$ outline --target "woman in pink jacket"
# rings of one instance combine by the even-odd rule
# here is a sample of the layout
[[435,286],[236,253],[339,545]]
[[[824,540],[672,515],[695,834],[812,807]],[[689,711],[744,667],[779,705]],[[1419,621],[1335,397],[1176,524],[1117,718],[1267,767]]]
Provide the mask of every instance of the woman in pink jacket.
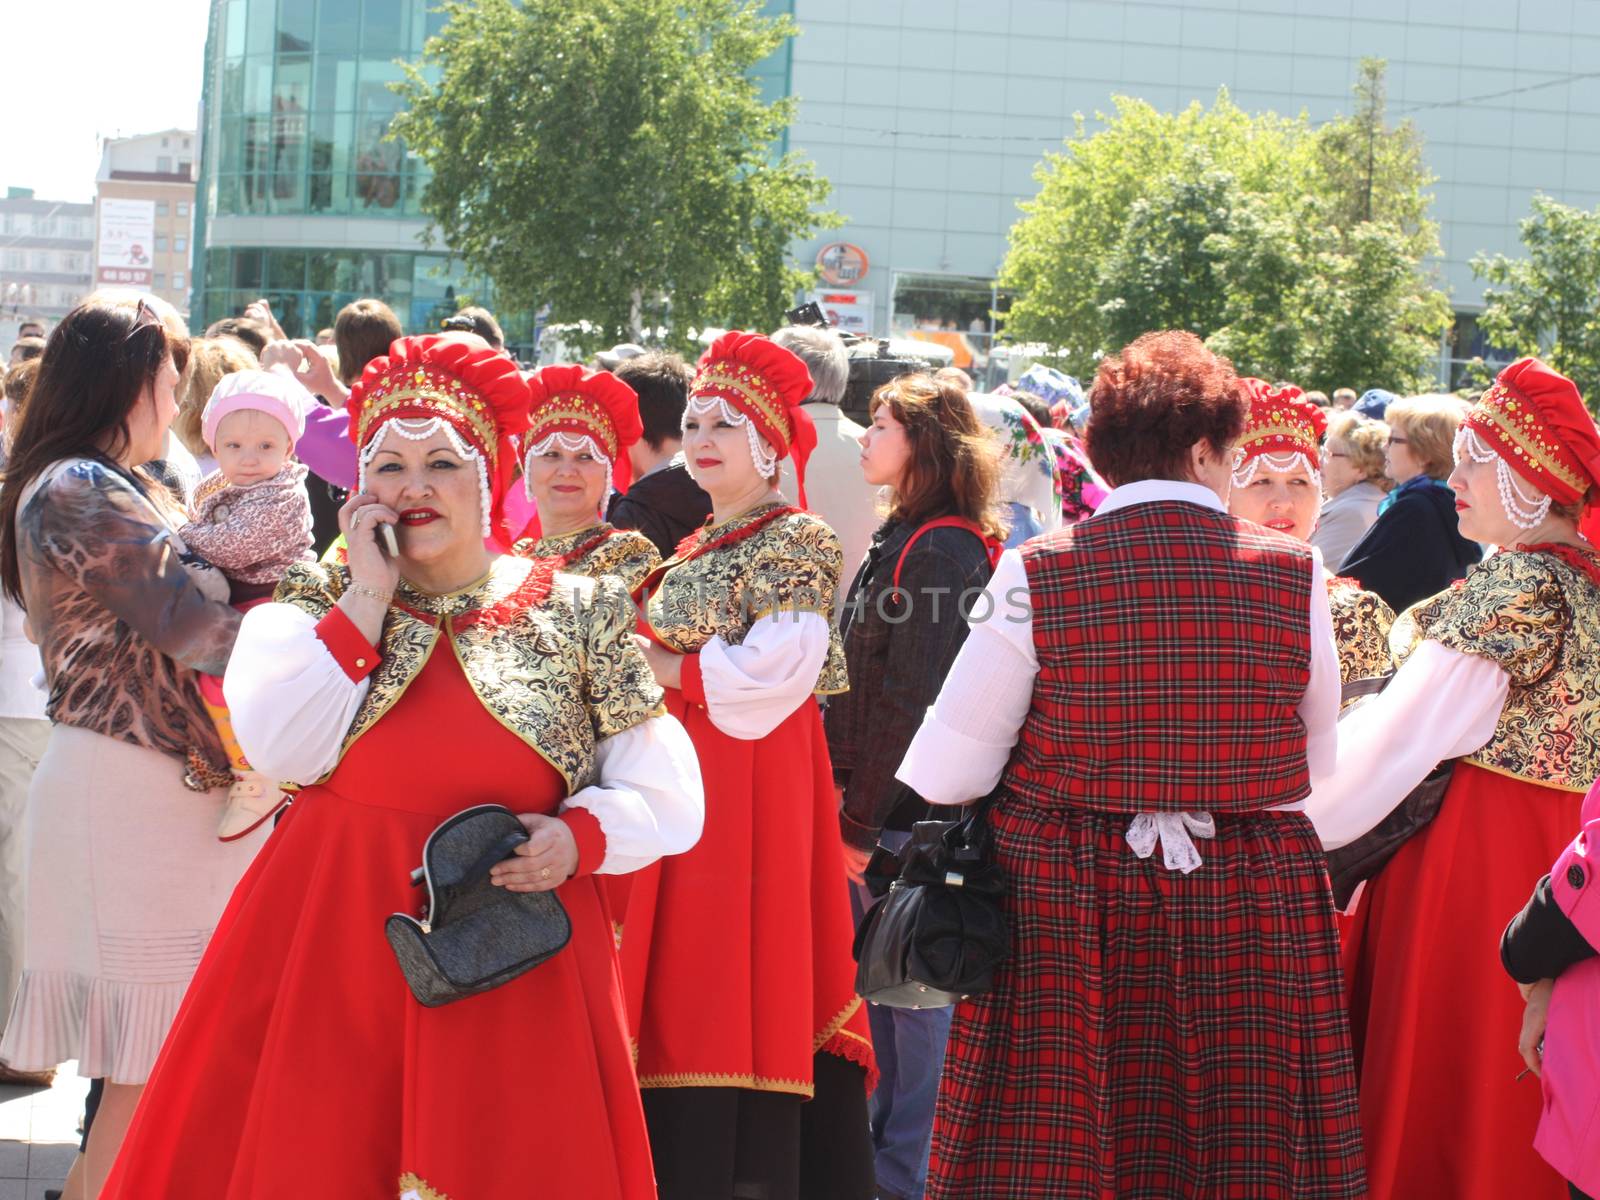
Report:
[[1501,941],[1501,956],[1506,969],[1522,987],[1527,1004],[1518,1048],[1531,1071],[1541,1079],[1543,1107],[1534,1147],[1566,1180],[1574,1200],[1586,1200],[1600,1192],[1600,955],[1600,786],[1599,782],[1586,793],[1581,810],[1581,831],[1537,885],[1525,909],[1510,923]]

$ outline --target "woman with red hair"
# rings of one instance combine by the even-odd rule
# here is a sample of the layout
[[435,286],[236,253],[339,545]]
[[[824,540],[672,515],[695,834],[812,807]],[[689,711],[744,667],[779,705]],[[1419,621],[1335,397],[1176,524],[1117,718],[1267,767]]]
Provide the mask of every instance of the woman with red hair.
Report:
[[990,584],[987,619],[975,610],[971,632],[897,775],[932,803],[967,804],[988,793],[997,862],[1005,872],[1012,947],[989,992],[957,1008],[935,1123],[928,1194],[938,1200],[1094,1200],[1106,1196],[1281,1196],[1349,1199],[1365,1194],[1354,1074],[1340,986],[1337,938],[1322,849],[1302,810],[1312,775],[1332,765],[1340,687],[1322,572],[1310,548],[1226,513],[1224,502],[1248,410],[1231,367],[1187,332],[1147,334],[1099,366],[1087,451],[1113,489],[1092,518],[1004,553]]
[[1373,1198],[1449,1195],[1454,1200],[1563,1196],[1566,1187],[1531,1146],[1543,1106],[1538,1081],[1519,1077],[1519,997],[1502,976],[1493,952],[1506,922],[1570,840],[1585,791],[1600,774],[1600,556],[1578,530],[1600,496],[1600,435],[1574,384],[1536,359],[1526,358],[1508,366],[1458,426],[1450,481],[1462,536],[1501,548],[1455,584],[1401,613],[1390,639],[1400,667],[1386,691],[1357,707],[1341,722],[1337,771],[1317,784],[1309,810],[1328,848],[1340,848],[1373,829],[1441,760],[1456,759],[1439,811],[1364,887],[1346,931],[1345,965]]
[[600,518],[613,491],[625,492],[633,476],[629,452],[643,432],[636,392],[608,371],[591,371],[575,364],[545,367],[530,377],[530,429],[521,441],[525,491],[537,507],[538,535],[521,539],[512,547],[513,553],[530,558],[554,559],[558,571],[592,578],[616,574],[632,592],[661,561],[653,542],[636,531],[618,529]]
[[672,711],[689,730],[705,773],[708,823],[695,850],[634,875],[623,921],[620,953],[661,1200],[870,1200],[874,1194],[864,1071],[872,1062],[865,1011],[854,992],[853,933],[831,766],[816,698],[847,687],[843,649],[831,619],[843,561],[837,537],[821,519],[785,503],[776,489],[779,459],[793,456],[803,505],[806,461],[817,438],[802,404],[812,392],[809,371],[796,355],[761,336],[734,331],[716,340],[699,363],[683,418],[683,450],[689,472],[713,501],[712,521],[685,541],[644,584],[647,654]]
[[[550,563],[490,554],[485,536],[503,533],[504,494],[515,476],[515,436],[527,429],[528,392],[512,361],[487,349],[441,336],[401,339],[365,370],[348,403],[363,485],[340,510],[348,565],[295,565],[270,602],[247,613],[223,684],[237,734],[254,765],[304,788],[233,896],[175,1022],[105,1195],[133,1200],[256,1200],[270,1196],[395,1197],[405,1200],[530,1195],[650,1200],[657,1194],[622,1013],[612,928],[595,875],[627,872],[694,844],[704,812],[696,760],[679,723],[659,710],[661,694],[632,638],[632,605],[614,578],[553,588]],[[420,903],[410,877],[434,828],[462,809],[495,802],[513,809],[529,837],[490,871],[491,882],[517,892],[554,891],[572,926],[568,943],[545,962],[489,990],[434,1008],[417,1002],[383,936],[386,918]],[[386,552],[379,528],[392,532],[398,553]]]

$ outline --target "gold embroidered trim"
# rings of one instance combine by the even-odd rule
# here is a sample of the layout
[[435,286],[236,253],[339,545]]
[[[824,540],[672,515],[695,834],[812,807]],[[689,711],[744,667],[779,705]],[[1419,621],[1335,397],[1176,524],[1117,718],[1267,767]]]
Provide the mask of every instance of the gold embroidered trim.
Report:
[[814,1085],[797,1080],[772,1079],[751,1074],[680,1073],[646,1076],[640,1076],[639,1088],[706,1087],[726,1087],[758,1091],[798,1095],[809,1099],[814,1097],[815,1091]]
[[549,433],[563,427],[579,426],[584,434],[590,436],[597,434],[609,458],[615,461],[619,451],[616,432],[610,414],[599,401],[582,393],[561,393],[551,398],[534,413],[533,429],[524,438],[524,446],[537,445]]
[[1549,443],[1539,440],[1536,431],[1541,427],[1530,406],[1513,392],[1496,383],[1487,390],[1469,415],[1471,423],[1490,426],[1487,431],[1493,436],[1499,433],[1501,442],[1509,442],[1513,456],[1524,457],[1580,494],[1586,490],[1588,482],[1557,459]]
[[1580,795],[1585,794],[1589,788],[1582,786],[1571,786],[1554,782],[1548,779],[1521,773],[1480,760],[1475,754],[1466,756],[1465,760],[1478,768],[1497,775],[1561,792]]
[[576,790],[570,770],[555,761],[533,740],[529,730],[518,728],[510,722],[495,701],[494,697],[485,695],[472,671],[462,657],[455,630],[448,617],[446,620],[446,638],[461,670],[486,712],[499,724],[517,737],[558,773],[564,781],[569,795]]
[[813,1053],[819,1052],[829,1039],[842,1031],[843,1027],[861,1006],[862,1002],[860,996],[852,996],[850,1002],[814,1037]]
[[713,362],[701,369],[693,380],[692,397],[698,397],[710,391],[721,390],[729,391],[758,410],[762,417],[790,443],[793,439],[793,425],[776,392],[764,385],[759,376],[725,362]]
[[410,1171],[400,1176],[398,1200],[450,1200],[449,1196],[445,1193],[433,1188],[419,1176]]
[[420,408],[428,417],[437,416],[449,421],[466,420],[493,467],[497,459],[499,437],[494,416],[489,406],[478,394],[451,377],[418,367],[411,375],[410,385],[388,390],[389,380],[385,379],[373,392],[359,415],[358,444],[364,449],[375,430],[397,408]]

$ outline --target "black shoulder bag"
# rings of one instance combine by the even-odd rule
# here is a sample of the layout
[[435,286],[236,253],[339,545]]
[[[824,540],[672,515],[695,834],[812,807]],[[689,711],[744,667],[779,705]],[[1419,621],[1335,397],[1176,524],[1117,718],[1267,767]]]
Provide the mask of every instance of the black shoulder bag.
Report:
[[868,868],[869,886],[892,877],[892,882],[863,918],[853,945],[858,964],[856,990],[866,1001],[891,1007],[919,1009],[948,1006],[991,989],[995,970],[1010,951],[1009,931],[1000,904],[1005,888],[1004,874],[993,857],[992,834],[987,818],[995,793],[972,805],[960,820],[917,822],[911,840],[897,856],[879,846]]
[[[1335,905],[1342,912],[1347,906],[1361,882],[1374,878],[1406,842],[1427,826],[1437,815],[1452,774],[1455,760],[1440,763],[1374,828],[1345,846],[1328,853],[1328,868]],[[1344,685],[1342,696],[1344,701],[1381,692],[1393,677],[1393,673],[1382,676],[1351,681]]]
[[422,920],[397,912],[385,922],[385,933],[415,999],[425,1006],[436,1007],[483,992],[510,981],[548,959],[568,944],[571,930],[568,916],[554,892],[514,893],[490,883],[489,872],[528,837],[514,813],[499,805],[479,805],[450,816],[430,834],[423,848],[423,865],[411,874],[413,886],[427,884],[429,901]]

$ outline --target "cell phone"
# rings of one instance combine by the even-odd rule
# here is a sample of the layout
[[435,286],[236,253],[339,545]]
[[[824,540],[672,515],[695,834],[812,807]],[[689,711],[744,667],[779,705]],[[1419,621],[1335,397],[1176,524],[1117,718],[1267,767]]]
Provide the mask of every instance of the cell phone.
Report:
[[378,527],[380,531],[380,535],[383,546],[390,557],[398,557],[399,551],[396,535],[392,525],[388,523],[380,523]]

